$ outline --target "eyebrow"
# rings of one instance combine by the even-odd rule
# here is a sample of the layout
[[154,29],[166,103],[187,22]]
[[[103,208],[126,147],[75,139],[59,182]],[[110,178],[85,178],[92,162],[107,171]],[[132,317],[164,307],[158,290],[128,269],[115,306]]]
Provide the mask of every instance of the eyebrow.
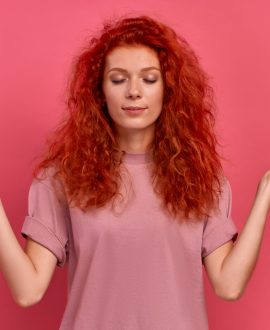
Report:
[[[106,72],[109,73],[111,71],[115,70],[123,72],[127,72],[128,71],[122,68],[114,67],[116,68],[112,68]],[[146,71],[154,69],[160,71],[160,69],[156,67],[152,66],[153,67],[147,67],[140,70],[142,71]]]

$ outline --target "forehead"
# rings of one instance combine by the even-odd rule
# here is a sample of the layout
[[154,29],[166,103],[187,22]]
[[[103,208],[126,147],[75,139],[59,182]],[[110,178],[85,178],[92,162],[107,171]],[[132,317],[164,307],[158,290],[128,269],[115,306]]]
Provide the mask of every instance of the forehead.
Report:
[[153,66],[160,67],[159,59],[155,51],[147,46],[143,46],[139,45],[140,46],[120,46],[113,49],[106,57],[105,64],[107,70],[115,66],[125,68],[133,67],[132,68],[136,67],[140,68],[148,66]]

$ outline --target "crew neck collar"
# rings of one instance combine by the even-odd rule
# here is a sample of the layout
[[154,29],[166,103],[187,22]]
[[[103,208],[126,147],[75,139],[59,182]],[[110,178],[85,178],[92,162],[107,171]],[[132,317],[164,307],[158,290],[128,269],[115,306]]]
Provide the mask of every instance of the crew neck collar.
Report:
[[123,163],[132,164],[144,164],[152,162],[152,158],[150,153],[149,152],[141,153],[132,153],[126,152],[122,157],[122,159]]

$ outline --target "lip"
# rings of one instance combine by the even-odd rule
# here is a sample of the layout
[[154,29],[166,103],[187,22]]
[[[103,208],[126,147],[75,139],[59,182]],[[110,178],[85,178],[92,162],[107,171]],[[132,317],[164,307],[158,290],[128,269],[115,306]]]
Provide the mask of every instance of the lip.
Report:
[[130,106],[126,106],[128,107],[122,107],[123,110],[129,110],[133,111],[138,110],[143,110],[147,108],[144,107]]
[[144,112],[146,108],[138,107],[124,107],[122,108],[125,113],[130,116],[137,116],[143,113],[144,113]]

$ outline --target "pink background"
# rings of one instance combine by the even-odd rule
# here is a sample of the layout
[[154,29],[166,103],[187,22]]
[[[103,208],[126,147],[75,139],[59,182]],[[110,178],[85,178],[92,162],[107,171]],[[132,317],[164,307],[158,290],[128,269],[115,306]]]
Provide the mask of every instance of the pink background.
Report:
[[[20,243],[25,244],[20,232],[27,210],[27,199],[34,159],[41,151],[48,133],[55,127],[63,109],[63,93],[72,58],[83,43],[89,32],[98,28],[103,19],[112,15],[133,11],[138,14],[149,14],[169,24],[186,38],[200,57],[202,65],[212,78],[212,83],[215,89],[218,108],[217,126],[220,139],[223,145],[222,153],[229,160],[224,163],[224,167],[231,184],[233,192],[233,204],[232,215],[237,227],[241,231],[249,212],[259,180],[270,167],[269,139],[270,79],[269,6],[268,1],[256,0],[221,1],[211,0],[200,1],[190,0],[163,1],[159,0],[136,0],[134,5],[130,2],[110,0],[70,1],[45,1],[41,4],[31,0],[12,0],[0,3],[0,40],[1,44],[0,79],[0,194],[11,224]],[[267,224],[258,263],[244,295],[239,301],[231,302],[224,301],[215,296],[204,272],[208,309],[210,330],[255,330],[270,330],[270,252],[269,225]],[[66,301],[66,269],[57,269],[44,298],[39,304],[26,309],[19,307],[13,302],[9,290],[0,273],[0,307],[1,329],[16,330],[37,329],[41,330],[58,329]]]

